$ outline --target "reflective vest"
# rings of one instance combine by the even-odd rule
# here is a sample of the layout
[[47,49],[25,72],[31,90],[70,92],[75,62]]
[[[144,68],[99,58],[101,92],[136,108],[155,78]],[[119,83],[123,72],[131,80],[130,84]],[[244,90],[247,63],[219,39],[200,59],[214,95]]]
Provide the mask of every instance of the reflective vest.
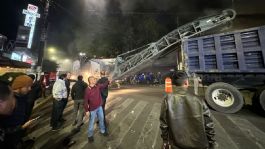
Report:
[[168,76],[165,80],[165,92],[168,93],[172,93],[173,92],[172,89],[172,81]]

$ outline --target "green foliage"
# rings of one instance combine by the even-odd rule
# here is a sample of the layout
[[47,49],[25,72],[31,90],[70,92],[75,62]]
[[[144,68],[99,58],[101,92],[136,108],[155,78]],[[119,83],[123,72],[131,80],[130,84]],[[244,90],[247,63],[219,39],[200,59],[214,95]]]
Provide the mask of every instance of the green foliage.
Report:
[[140,16],[130,15],[126,16],[120,15],[121,16],[113,15],[109,15],[102,18],[95,16],[92,23],[88,23],[80,28],[76,33],[76,38],[75,42],[79,51],[85,52],[89,55],[95,55],[98,57],[113,57],[125,52],[142,46],[158,40],[162,36],[166,34],[169,30],[163,22],[158,20],[160,19],[155,16],[151,15],[152,16]]

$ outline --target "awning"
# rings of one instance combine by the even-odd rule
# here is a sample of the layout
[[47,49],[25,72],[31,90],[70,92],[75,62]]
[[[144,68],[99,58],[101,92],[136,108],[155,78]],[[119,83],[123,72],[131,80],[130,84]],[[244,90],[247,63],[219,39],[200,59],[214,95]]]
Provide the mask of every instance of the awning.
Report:
[[17,68],[31,68],[31,64],[30,64],[23,62],[9,59],[9,58],[4,57],[0,56],[0,66],[5,66]]

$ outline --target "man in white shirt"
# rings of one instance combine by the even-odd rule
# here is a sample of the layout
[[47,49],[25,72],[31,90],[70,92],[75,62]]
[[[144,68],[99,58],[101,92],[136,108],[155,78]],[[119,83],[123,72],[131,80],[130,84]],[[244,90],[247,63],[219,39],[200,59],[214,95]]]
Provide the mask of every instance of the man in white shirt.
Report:
[[51,123],[50,124],[52,128],[52,131],[60,130],[58,129],[61,127],[62,123],[59,121],[62,115],[63,111],[63,104],[64,106],[63,99],[67,99],[67,89],[65,84],[66,74],[61,74],[63,75],[60,75],[58,80],[54,83],[52,93],[54,99],[53,102],[53,107],[51,119]]

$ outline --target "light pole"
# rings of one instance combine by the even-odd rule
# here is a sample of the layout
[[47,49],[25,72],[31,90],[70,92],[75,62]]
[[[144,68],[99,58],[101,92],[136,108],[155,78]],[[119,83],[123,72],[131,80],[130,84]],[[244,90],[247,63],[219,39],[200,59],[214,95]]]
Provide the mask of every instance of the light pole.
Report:
[[43,60],[44,50],[46,48],[47,40],[47,33],[48,25],[47,21],[48,23],[47,19],[49,10],[49,0],[46,0],[45,3],[45,5],[43,17],[43,21],[41,33],[40,46],[38,54],[38,58],[37,67],[38,71],[41,71],[42,64]]

